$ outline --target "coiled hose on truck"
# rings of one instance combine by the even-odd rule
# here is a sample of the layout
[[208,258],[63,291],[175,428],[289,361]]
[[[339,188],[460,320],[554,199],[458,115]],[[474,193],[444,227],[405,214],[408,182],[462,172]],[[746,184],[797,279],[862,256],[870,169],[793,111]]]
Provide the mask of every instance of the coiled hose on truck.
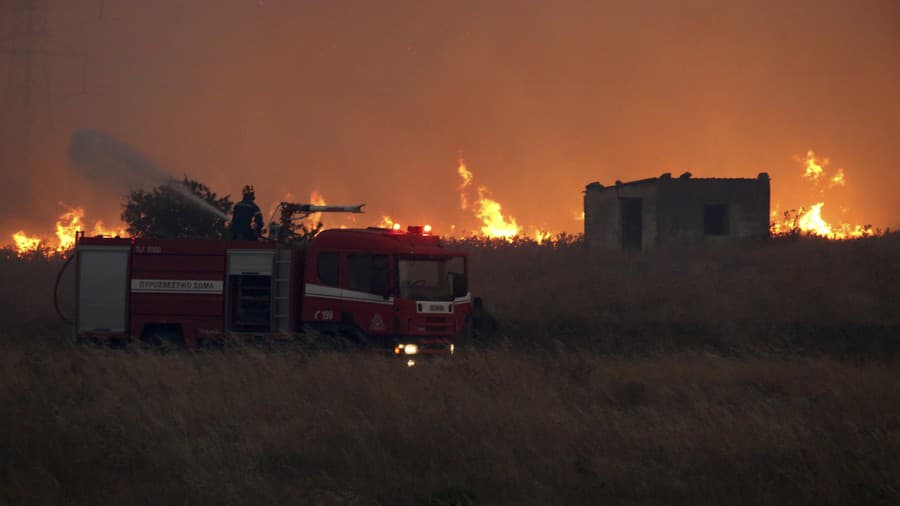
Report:
[[59,306],[59,287],[63,274],[68,266],[75,257],[74,251],[66,260],[62,266],[56,278],[53,295],[53,301],[56,312],[63,322],[67,324],[73,324],[72,320],[66,317],[62,312]]

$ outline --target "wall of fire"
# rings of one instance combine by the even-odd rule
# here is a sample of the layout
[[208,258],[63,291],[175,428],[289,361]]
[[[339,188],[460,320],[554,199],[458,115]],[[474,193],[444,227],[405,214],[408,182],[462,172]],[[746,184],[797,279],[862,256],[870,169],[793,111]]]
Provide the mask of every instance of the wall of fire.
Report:
[[625,183],[618,181],[613,186],[604,186],[597,182],[587,185],[584,193],[585,243],[589,250],[614,250],[627,249],[646,250],[670,244],[703,243],[713,245],[748,239],[767,237],[769,233],[770,181],[767,174],[761,173],[757,178],[725,179],[695,179],[686,173],[676,179],[665,173],[660,177]]

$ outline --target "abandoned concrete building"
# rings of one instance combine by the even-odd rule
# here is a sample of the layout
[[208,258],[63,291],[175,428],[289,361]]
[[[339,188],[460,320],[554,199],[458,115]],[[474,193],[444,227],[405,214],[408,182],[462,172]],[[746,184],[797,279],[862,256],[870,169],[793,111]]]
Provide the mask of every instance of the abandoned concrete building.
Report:
[[688,172],[675,179],[667,173],[657,177],[624,183],[617,181],[613,186],[604,186],[598,182],[587,184],[584,194],[584,234],[586,247],[590,250],[631,249],[646,250],[669,244],[706,242],[716,244],[740,239],[768,237],[769,232],[770,182],[768,174],[762,173],[756,178],[692,178]]

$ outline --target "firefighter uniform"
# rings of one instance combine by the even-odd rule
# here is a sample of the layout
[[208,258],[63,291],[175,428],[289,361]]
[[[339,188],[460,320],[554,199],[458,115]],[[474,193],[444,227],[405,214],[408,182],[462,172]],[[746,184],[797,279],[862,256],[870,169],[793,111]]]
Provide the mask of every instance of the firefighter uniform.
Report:
[[255,203],[255,196],[252,186],[246,186],[243,191],[243,199],[234,206],[231,227],[232,237],[237,240],[255,240],[259,239],[263,226],[263,218],[260,209]]

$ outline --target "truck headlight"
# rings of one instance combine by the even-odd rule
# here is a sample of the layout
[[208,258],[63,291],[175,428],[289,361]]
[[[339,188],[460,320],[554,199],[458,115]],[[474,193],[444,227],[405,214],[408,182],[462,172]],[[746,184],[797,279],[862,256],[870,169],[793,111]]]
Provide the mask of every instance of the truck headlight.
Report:
[[418,346],[415,344],[401,344],[396,345],[393,351],[394,355],[414,355],[418,353]]

